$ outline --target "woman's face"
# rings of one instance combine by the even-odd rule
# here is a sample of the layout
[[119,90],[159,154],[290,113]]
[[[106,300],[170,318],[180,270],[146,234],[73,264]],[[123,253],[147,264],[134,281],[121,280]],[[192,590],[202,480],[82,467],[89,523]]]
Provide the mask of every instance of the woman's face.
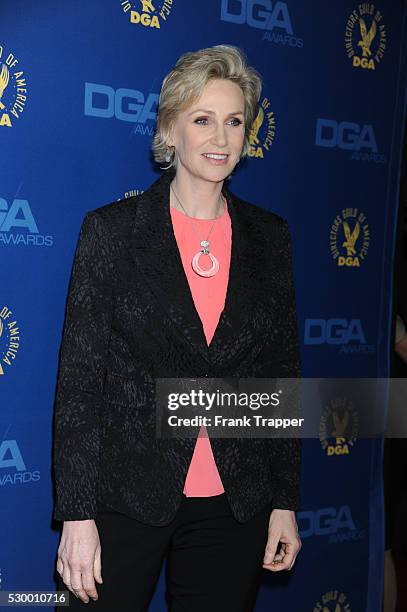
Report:
[[[218,182],[223,180],[231,173],[238,162],[243,148],[245,131],[244,120],[244,97],[242,91],[238,85],[226,79],[213,79],[207,83],[199,99],[186,110],[179,113],[173,127],[172,138],[168,140],[169,145],[175,146],[178,157],[177,171],[184,170],[197,177],[210,181]],[[221,154],[227,156],[220,159],[211,159],[207,154]]]

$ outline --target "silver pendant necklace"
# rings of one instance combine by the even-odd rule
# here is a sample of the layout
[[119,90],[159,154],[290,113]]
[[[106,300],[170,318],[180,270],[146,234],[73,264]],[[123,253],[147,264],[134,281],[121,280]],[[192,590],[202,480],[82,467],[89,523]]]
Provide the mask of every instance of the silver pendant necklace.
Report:
[[[186,215],[190,220],[192,227],[196,234],[202,248],[194,255],[191,262],[192,268],[198,275],[205,277],[212,277],[219,271],[219,263],[216,257],[210,252],[209,247],[210,246],[209,239],[210,235],[217,220],[220,207],[220,201],[218,206],[217,215],[213,222],[207,237],[206,240],[201,240],[194,225],[192,219],[194,218],[189,216],[174,190],[171,183],[170,186],[174,195],[184,211]],[[199,259],[202,254],[208,254],[212,262],[212,267],[206,271],[202,269],[199,264]],[[226,200],[222,194],[225,208],[226,206]]]

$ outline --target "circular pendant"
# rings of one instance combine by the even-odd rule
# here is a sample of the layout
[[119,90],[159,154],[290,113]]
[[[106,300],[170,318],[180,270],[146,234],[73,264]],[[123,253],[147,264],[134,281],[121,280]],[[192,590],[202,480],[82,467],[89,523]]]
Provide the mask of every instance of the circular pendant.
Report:
[[[192,260],[192,268],[198,275],[206,277],[210,277],[214,275],[218,272],[219,268],[219,263],[216,257],[205,249],[204,250],[197,252],[194,256]],[[202,254],[208,254],[212,262],[212,267],[207,270],[203,270],[199,265],[199,259]]]

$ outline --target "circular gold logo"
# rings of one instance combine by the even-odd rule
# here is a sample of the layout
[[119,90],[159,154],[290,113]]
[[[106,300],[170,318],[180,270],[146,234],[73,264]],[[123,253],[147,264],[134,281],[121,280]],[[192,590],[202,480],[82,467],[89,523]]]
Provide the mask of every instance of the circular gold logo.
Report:
[[324,409],[320,419],[320,427],[319,436],[321,445],[327,456],[335,456],[348,455],[356,442],[359,428],[359,418],[357,413],[354,408],[352,401],[344,397],[337,397],[332,399]]
[[249,136],[249,157],[260,158],[264,158],[264,154],[269,151],[274,141],[276,129],[275,115],[271,108],[271,104],[268,98],[264,98],[259,106],[258,111],[251,128]]
[[19,65],[19,61],[12,52],[8,51],[0,44],[0,127],[12,127],[24,111],[27,98],[27,89],[25,76]]
[[332,590],[324,593],[320,599],[315,605],[313,612],[351,612],[351,607],[347,599],[346,595],[338,590]]
[[366,215],[357,208],[344,208],[335,218],[332,224],[330,232],[330,252],[337,266],[346,268],[353,267],[359,267],[366,258],[370,243],[370,232],[367,220]]
[[382,61],[386,48],[387,41],[386,28],[381,11],[376,9],[374,4],[370,3],[360,3],[357,8],[349,15],[345,30],[345,47],[348,58],[351,59],[353,67],[372,70],[375,70],[377,65]]
[[0,307],[0,376],[4,375],[5,372],[4,367],[10,367],[15,359],[20,345],[20,336],[17,321],[12,316],[13,312],[6,306]]
[[123,12],[127,15],[131,24],[151,28],[160,29],[162,25],[166,23],[171,13],[173,6],[173,0],[161,0],[157,1],[149,0],[121,0],[120,4]]

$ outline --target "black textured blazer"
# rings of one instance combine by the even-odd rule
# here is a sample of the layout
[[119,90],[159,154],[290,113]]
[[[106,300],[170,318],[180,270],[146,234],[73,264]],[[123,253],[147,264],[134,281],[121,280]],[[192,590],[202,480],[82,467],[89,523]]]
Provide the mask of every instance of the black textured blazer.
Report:
[[[95,518],[100,503],[150,525],[166,525],[173,519],[182,500],[184,483],[195,445],[195,438],[167,439],[157,437],[155,426],[155,377],[301,377],[301,365],[291,260],[290,237],[287,222],[280,216],[239,198],[223,185],[232,225],[232,252],[226,300],[215,333],[208,347],[201,321],[195,308],[173,231],[169,208],[171,171],[167,172],[140,195],[99,207],[85,215],[77,244],[68,294],[57,383],[54,419],[54,467],[56,498],[53,517],[57,520],[79,520]],[[272,439],[211,438],[215,461],[233,514],[238,521],[245,522],[271,500],[273,508],[299,510],[300,504],[301,439]]]

